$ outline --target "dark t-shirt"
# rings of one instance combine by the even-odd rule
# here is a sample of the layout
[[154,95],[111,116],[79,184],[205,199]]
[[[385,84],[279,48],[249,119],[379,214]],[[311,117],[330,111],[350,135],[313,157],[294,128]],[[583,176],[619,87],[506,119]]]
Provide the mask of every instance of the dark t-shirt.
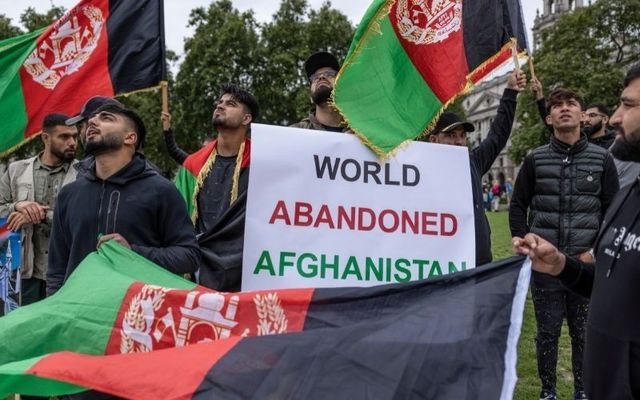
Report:
[[197,233],[201,233],[205,232],[212,227],[220,216],[229,208],[232,185],[233,175],[236,163],[236,156],[223,157],[217,154],[215,162],[210,172],[204,180],[203,185],[198,194],[197,204],[198,208]]

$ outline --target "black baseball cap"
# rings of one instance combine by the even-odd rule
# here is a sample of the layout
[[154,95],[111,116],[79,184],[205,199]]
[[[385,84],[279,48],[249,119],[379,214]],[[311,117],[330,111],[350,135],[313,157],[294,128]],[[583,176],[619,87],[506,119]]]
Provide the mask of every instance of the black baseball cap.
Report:
[[304,67],[308,78],[309,78],[319,69],[325,67],[329,67],[333,69],[337,72],[341,69],[340,64],[336,58],[331,53],[325,52],[318,52],[313,54],[305,61]]
[[469,122],[463,120],[456,114],[452,112],[444,112],[441,116],[432,132],[433,134],[450,132],[454,129],[459,127],[463,127],[466,132],[471,132],[475,131],[474,125]]
[[72,126],[86,119],[88,119],[95,113],[97,109],[105,105],[110,104],[125,108],[123,104],[116,100],[108,97],[102,96],[94,96],[85,102],[79,114],[73,117],[66,120],[65,123],[68,126]]
[[143,121],[137,113],[132,110],[128,109],[123,105],[117,101],[118,104],[109,103],[101,106],[97,109],[92,114],[97,114],[104,111],[116,114],[124,115],[132,121],[136,127],[136,131],[138,138],[136,145],[136,151],[144,146],[146,135],[146,129]]

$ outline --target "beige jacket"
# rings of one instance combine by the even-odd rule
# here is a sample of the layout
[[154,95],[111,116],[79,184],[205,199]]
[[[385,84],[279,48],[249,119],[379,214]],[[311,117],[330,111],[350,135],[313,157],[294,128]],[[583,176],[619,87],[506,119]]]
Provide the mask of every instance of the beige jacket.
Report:
[[[16,202],[25,201],[34,201],[34,191],[33,170],[34,162],[38,156],[27,159],[15,161],[10,164],[7,170],[0,180],[0,218],[7,218],[15,209]],[[23,278],[27,279],[31,278],[33,271],[34,256],[32,236],[33,237],[33,225],[24,225],[21,230],[21,274]],[[78,160],[74,160],[68,169],[63,181],[63,185],[73,182],[76,178],[77,172],[74,166]],[[49,210],[46,218],[49,223],[52,219],[53,211]]]

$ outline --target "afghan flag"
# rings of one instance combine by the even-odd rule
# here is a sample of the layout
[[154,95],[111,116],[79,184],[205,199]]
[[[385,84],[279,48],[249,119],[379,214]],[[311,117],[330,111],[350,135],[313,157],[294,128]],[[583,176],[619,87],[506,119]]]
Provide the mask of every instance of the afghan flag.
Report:
[[0,155],[4,155],[40,133],[42,120],[47,114],[55,112],[75,115],[88,98],[97,95],[110,97],[156,86],[165,78],[163,11],[163,0],[83,0],[60,19],[44,30],[0,41],[0,118],[3,122],[0,138]]
[[474,84],[510,58],[513,47],[526,48],[526,37],[519,0],[376,0],[369,8],[358,27],[348,54],[337,79],[334,91],[334,102],[351,128],[373,151],[382,156],[391,152],[404,142],[429,133],[443,109],[460,94],[470,90]]
[[307,398],[311,399],[410,398],[511,398],[516,380],[516,349],[531,268],[517,257],[476,269],[424,281],[365,288],[296,289],[233,293],[216,292],[185,281],[111,241],[87,257],[56,295],[0,318],[0,394],[63,395],[91,388],[123,397],[139,399],[237,398]]
[[[188,215],[190,215],[194,224],[197,218],[197,195],[206,177],[214,165],[217,154],[217,140],[214,140],[196,152],[188,156],[183,163],[176,176],[175,183],[179,191],[187,204]],[[231,205],[239,197],[238,188],[240,174],[246,171],[250,163],[250,157],[251,143],[250,139],[246,139],[241,146],[236,162],[236,168],[233,175],[233,185],[230,202]]]

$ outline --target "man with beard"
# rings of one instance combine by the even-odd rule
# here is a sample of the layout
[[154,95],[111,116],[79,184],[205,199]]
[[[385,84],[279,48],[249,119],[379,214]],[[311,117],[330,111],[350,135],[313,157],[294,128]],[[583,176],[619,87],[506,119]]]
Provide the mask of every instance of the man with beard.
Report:
[[47,295],[52,295],[57,291],[84,258],[107,240],[113,240],[143,256],[172,272],[179,274],[195,271],[199,265],[200,253],[193,228],[186,213],[182,198],[171,182],[157,174],[137,151],[144,141],[146,131],[140,117],[132,111],[113,104],[107,104],[97,109],[95,114],[87,122],[85,151],[95,157],[87,171],[60,191],[55,211],[49,251],[49,266],[47,274]]
[[83,148],[86,142],[86,132],[88,125],[87,121],[95,112],[99,108],[105,105],[116,105],[122,107],[125,105],[114,99],[103,96],[93,96],[86,101],[80,110],[79,114],[66,120],[65,124],[69,126],[75,126],[78,130],[80,142]]
[[[523,237],[513,237],[513,245],[516,252],[531,256],[534,271],[555,276],[568,288],[582,295],[590,298],[584,361],[584,376],[586,395],[593,399],[640,399],[640,321],[637,317],[637,307],[640,302],[640,203],[640,176],[632,184],[618,192],[605,216],[595,244],[595,264],[585,262],[567,255],[538,235],[530,233]],[[617,135],[610,151],[617,158],[624,161],[640,162],[640,64],[635,64],[626,75],[619,106],[610,121]]]
[[310,83],[311,99],[315,106],[315,110],[300,122],[291,125],[291,127],[339,132],[345,132],[347,128],[344,123],[340,114],[330,103],[331,97],[337,74],[340,69],[340,65],[336,58],[331,54],[327,52],[317,52],[309,57],[305,63],[305,71]]
[[66,115],[53,113],[44,118],[41,137],[45,150],[33,158],[12,162],[0,181],[0,217],[8,217],[8,227],[13,231],[21,230],[21,265],[22,287],[21,296],[23,306],[45,298],[46,293],[47,256],[53,214],[59,190],[65,185],[75,180],[77,171],[72,166],[78,162],[74,159],[76,147],[77,128],[65,126]]
[[[541,236],[568,254],[587,260],[592,258],[590,251],[593,247],[602,218],[619,188],[616,169],[612,158],[608,151],[587,141],[587,137],[580,132],[580,125],[583,117],[582,100],[574,91],[560,88],[551,92],[547,106],[546,122],[554,127],[554,132],[549,144],[538,147],[526,156],[516,180],[509,215],[510,228],[513,237],[522,237],[531,232]],[[552,400],[556,398],[556,369],[559,337],[563,320],[566,315],[572,346],[572,363],[574,378],[574,399],[585,399],[582,375],[582,359],[585,323],[588,309],[586,299],[567,291],[555,277],[533,272],[531,290],[537,325],[536,350],[538,370],[542,385],[540,399]]]
[[[193,199],[192,221],[195,225],[203,255],[203,262],[198,275],[198,282],[203,286],[222,291],[236,291],[240,290],[244,229],[244,216],[249,174],[249,165],[251,141],[248,137],[252,123],[259,115],[259,104],[252,94],[233,84],[226,84],[221,87],[220,94],[213,111],[212,124],[216,133],[215,139],[193,154],[181,157],[183,168],[175,180],[180,181],[193,181],[182,177],[187,175],[195,176],[196,182],[192,192],[186,185],[179,185],[185,199]],[[162,113],[163,131],[171,131],[171,116],[167,113]]]
[[607,127],[610,114],[609,109],[605,104],[599,103],[595,103],[587,106],[585,113],[585,119],[583,127],[583,131],[589,139],[589,142],[599,146],[605,149],[609,149],[614,140],[614,134],[607,131]]

